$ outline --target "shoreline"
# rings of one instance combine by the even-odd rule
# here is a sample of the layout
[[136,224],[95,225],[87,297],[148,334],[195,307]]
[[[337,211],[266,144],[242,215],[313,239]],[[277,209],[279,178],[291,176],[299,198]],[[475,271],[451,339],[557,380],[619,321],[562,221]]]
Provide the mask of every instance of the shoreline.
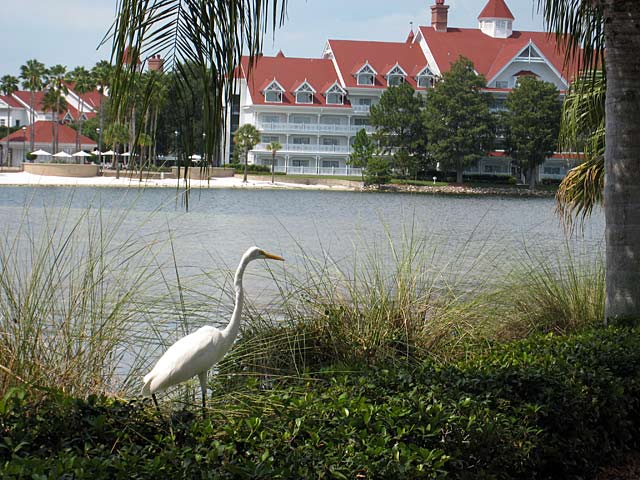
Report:
[[[553,198],[556,191],[544,190],[534,190],[512,187],[497,187],[493,186],[483,187],[459,185],[436,186],[394,185],[385,185],[381,187],[362,187],[359,182],[334,180],[318,177],[319,182],[301,178],[300,181],[282,182],[276,176],[276,182],[272,184],[270,178],[262,180],[260,176],[250,175],[247,182],[243,182],[241,176],[227,177],[213,177],[208,180],[191,179],[188,184],[189,188],[270,189],[350,191],[436,195],[473,196],[493,196],[527,198]],[[101,176],[80,178],[76,177],[44,176],[23,172],[0,172],[0,186],[57,187],[152,188],[182,188],[186,186],[183,179],[166,179],[148,178],[140,181],[138,177],[124,174],[118,179],[110,176]]]

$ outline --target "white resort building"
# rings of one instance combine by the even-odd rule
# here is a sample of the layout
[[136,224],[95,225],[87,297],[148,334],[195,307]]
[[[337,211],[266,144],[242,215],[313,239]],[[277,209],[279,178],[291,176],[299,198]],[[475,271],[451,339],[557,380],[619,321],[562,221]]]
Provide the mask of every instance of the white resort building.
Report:
[[[473,61],[476,71],[487,79],[486,91],[493,95],[495,108],[499,110],[507,95],[522,76],[532,76],[554,84],[562,94],[567,89],[573,73],[565,65],[554,38],[543,32],[527,32],[514,30],[515,19],[504,0],[490,0],[478,16],[478,29],[448,27],[448,7],[443,0],[436,0],[431,7],[431,25],[420,27],[402,42],[328,40],[321,58],[288,58],[281,52],[274,57],[260,56],[249,71],[249,59],[245,57],[237,70],[238,93],[234,98],[231,110],[224,156],[226,163],[231,160],[233,151],[232,134],[241,124],[252,124],[260,130],[263,140],[249,154],[249,163],[271,165],[271,154],[265,146],[273,140],[283,145],[276,158],[276,172],[328,175],[360,174],[348,166],[348,157],[355,134],[364,127],[370,134],[374,130],[369,124],[369,111],[389,86],[405,83],[420,91],[426,92],[460,55]],[[511,159],[501,151],[494,151],[467,170],[468,174],[508,175],[512,173]],[[573,165],[573,157],[557,154],[547,160],[539,170],[539,178],[561,179]]]

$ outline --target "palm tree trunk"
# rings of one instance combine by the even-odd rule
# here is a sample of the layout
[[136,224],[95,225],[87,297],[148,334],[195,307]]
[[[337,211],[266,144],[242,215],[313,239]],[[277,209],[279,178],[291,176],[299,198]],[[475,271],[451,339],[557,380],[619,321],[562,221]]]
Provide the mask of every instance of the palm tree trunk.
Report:
[[246,183],[247,181],[248,162],[248,148],[245,154],[244,171],[243,182]]
[[274,150],[272,154],[271,174],[271,181],[272,185],[274,183],[275,169],[275,161],[276,151]]
[[529,166],[528,171],[529,179],[529,190],[535,190],[536,180],[535,176],[536,170],[536,166],[531,163]]
[[636,0],[603,0],[605,33],[607,53],[605,58],[607,72],[605,178],[604,201],[606,224],[606,294],[605,321],[618,318],[640,318],[640,163],[640,87],[637,76],[640,71],[640,34],[640,3]]

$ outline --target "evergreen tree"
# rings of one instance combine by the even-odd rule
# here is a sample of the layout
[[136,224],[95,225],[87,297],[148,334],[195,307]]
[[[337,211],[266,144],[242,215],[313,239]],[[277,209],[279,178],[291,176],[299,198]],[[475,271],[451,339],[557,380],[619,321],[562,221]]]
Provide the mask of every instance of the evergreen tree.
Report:
[[350,166],[362,169],[362,177],[364,182],[364,171],[373,157],[377,153],[377,148],[375,144],[366,132],[366,129],[360,129],[356,135],[352,147],[352,152],[349,156],[348,162]]
[[424,121],[429,141],[428,146],[430,153],[443,167],[456,170],[457,183],[462,183],[464,169],[489,151],[493,140],[492,119],[489,108],[490,102],[488,95],[480,91],[485,85],[484,76],[475,74],[473,62],[461,56],[451,67],[449,71],[444,73],[441,80],[428,92],[424,114]]
[[537,167],[543,163],[547,157],[553,154],[557,146],[560,124],[561,105],[558,91],[553,84],[541,81],[531,77],[524,77],[520,81],[518,86],[508,95],[505,105],[508,109],[502,117],[507,135],[507,148],[511,156],[520,164],[521,168],[526,169],[530,189],[535,189],[536,171]]
[[370,115],[371,124],[376,128],[375,139],[385,155],[393,155],[395,169],[405,175],[415,177],[420,169],[425,168],[426,158],[426,133],[421,114],[424,103],[423,96],[406,84],[388,88],[382,95],[379,104],[371,106]]

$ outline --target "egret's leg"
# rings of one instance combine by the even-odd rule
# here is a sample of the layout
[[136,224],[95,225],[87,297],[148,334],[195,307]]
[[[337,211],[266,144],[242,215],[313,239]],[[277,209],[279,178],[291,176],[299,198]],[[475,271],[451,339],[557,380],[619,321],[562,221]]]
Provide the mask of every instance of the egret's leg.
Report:
[[155,405],[158,412],[160,412],[159,406],[155,393],[152,394],[152,399]]
[[202,409],[203,417],[205,416],[206,404],[207,379],[207,371],[205,371],[199,374],[198,373],[198,377],[200,382],[202,395]]

